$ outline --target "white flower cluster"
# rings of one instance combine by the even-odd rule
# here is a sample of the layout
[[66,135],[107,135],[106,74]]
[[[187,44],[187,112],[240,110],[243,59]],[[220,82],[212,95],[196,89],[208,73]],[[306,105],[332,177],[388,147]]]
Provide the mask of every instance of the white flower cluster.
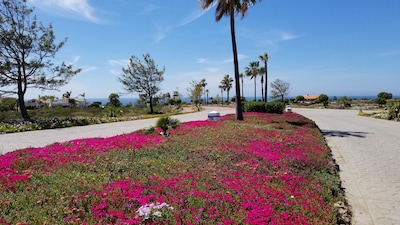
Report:
[[170,210],[173,210],[173,207],[168,204],[164,202],[160,204],[160,203],[157,202],[156,204],[152,203],[143,205],[136,211],[139,215],[141,217],[145,220],[150,218],[150,214],[151,215],[159,217],[162,217],[162,214],[160,210],[165,207],[166,208]]

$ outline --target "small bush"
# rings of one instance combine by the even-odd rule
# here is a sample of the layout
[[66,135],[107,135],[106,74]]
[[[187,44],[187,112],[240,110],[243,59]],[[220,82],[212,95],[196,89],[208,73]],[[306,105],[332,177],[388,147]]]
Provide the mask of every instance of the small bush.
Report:
[[396,102],[392,104],[391,104],[388,109],[388,119],[391,120],[399,120],[400,116],[400,102]]
[[168,117],[161,117],[157,120],[156,125],[156,127],[158,127],[162,129],[164,133],[164,135],[167,135],[167,131],[170,127],[174,129],[177,128],[180,122],[178,119],[173,118],[166,116]]

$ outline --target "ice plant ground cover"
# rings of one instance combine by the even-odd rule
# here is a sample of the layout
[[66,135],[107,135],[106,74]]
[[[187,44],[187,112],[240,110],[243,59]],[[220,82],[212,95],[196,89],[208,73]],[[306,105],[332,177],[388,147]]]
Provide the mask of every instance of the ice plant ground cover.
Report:
[[199,121],[183,123],[166,137],[157,134],[145,135],[141,131],[109,138],[84,139],[50,145],[42,148],[23,149],[0,156],[0,224],[210,224],[338,224],[338,216],[334,204],[338,202],[345,202],[338,175],[329,150],[320,132],[313,122],[297,114],[274,114],[246,113],[244,121],[236,122],[233,115],[223,116],[220,121]]

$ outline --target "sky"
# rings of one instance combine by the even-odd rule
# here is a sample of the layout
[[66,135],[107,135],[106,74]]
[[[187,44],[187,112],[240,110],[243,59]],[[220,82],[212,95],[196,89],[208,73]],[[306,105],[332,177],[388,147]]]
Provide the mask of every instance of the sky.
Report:
[[[149,53],[160,69],[165,68],[164,80],[160,85],[162,93],[178,91],[185,97],[189,96],[187,90],[191,81],[206,80],[209,97],[220,95],[219,85],[224,75],[234,76],[234,72],[229,17],[224,17],[217,23],[215,19],[215,6],[203,11],[199,0],[149,0],[143,1],[123,0],[28,0],[29,4],[35,8],[33,14],[46,26],[51,23],[58,42],[67,37],[67,42],[52,61],[56,64],[63,62],[73,64],[75,68],[81,68],[82,72],[72,78],[70,82],[58,91],[43,91],[32,89],[27,91],[26,99],[35,98],[39,95],[54,95],[60,98],[65,91],[72,91],[72,97],[85,93],[86,98],[107,98],[110,93],[119,93],[121,98],[136,98],[138,93],[126,93],[118,79],[121,75],[123,67],[128,65],[129,58],[133,55],[143,59],[143,54]],[[396,96],[400,95],[400,0],[324,0],[264,0],[249,8],[244,18],[236,16],[236,34],[240,72],[244,71],[251,61],[259,61],[258,56],[268,52],[270,58],[268,62],[268,84],[277,78],[291,84],[289,96],[326,94],[330,96],[375,96],[382,91],[389,92]],[[252,99],[254,95],[254,81],[245,77],[244,86],[244,96]],[[257,82],[257,95],[261,97],[261,85]],[[229,96],[235,96],[233,87]],[[271,89],[269,84],[268,96]]]

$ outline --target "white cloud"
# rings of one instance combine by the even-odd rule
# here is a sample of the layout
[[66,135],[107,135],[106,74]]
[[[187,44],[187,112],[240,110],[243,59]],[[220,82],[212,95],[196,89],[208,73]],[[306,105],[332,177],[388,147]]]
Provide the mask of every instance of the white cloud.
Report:
[[113,66],[126,66],[129,62],[130,61],[125,59],[121,59],[119,60],[110,60],[108,61],[108,65]]
[[179,26],[183,26],[193,22],[198,19],[210,10],[213,7],[209,7],[209,8],[203,10],[203,9],[196,10],[196,11],[191,13],[190,15],[185,18],[180,22]]
[[79,15],[87,20],[88,20],[95,23],[101,23],[102,21],[94,15],[94,9],[88,2],[88,0],[28,0],[29,3],[34,6],[54,13],[55,11],[63,13],[63,16],[65,16],[69,17]]

